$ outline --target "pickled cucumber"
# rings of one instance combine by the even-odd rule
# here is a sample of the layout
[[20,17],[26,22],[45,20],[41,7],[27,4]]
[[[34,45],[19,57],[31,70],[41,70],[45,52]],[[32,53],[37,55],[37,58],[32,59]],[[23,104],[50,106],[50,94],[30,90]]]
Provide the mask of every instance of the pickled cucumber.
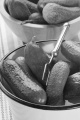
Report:
[[51,71],[49,79],[47,85],[46,94],[47,92],[47,104],[55,106],[62,105],[64,104],[63,93],[64,88],[68,77],[69,75],[70,70],[69,66],[66,62],[62,61],[60,61],[56,63],[53,67]]
[[44,86],[46,85],[46,79],[45,81],[43,80],[42,79],[43,72],[45,64],[48,63],[50,58],[48,56],[42,49],[43,48],[39,47],[40,46],[35,43],[35,42],[31,42],[27,44],[24,50],[24,54],[26,63],[26,65],[27,63],[33,73],[36,77],[39,82]]
[[6,82],[10,85],[8,86],[11,86],[12,91],[14,92],[16,96],[20,98],[29,102],[35,103],[38,104],[44,104],[46,103],[46,99],[47,99],[46,93],[42,87],[37,81],[37,80],[33,78],[33,77],[29,75],[28,71],[25,73],[14,60],[7,60],[3,61],[3,62],[1,70],[3,74],[4,74],[6,79],[5,78]]
[[48,4],[44,6],[46,7],[44,7],[42,12],[44,20],[50,24],[60,24],[66,22],[67,22],[76,18],[80,16],[80,7],[66,7],[59,5],[55,3],[48,3]]
[[61,50],[62,54],[68,59],[73,62],[77,64],[78,65],[80,65],[80,45],[78,43],[71,41],[65,41],[62,43]]
[[78,73],[75,73],[69,76],[65,86],[64,93],[65,99],[73,99],[77,97],[77,98],[80,97],[80,72],[76,72]]

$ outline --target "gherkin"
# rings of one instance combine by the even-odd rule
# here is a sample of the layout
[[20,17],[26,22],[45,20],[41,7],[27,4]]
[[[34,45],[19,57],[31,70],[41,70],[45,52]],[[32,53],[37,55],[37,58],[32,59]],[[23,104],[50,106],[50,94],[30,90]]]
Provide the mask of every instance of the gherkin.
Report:
[[69,66],[66,62],[62,61],[58,61],[53,67],[50,74],[47,85],[46,94],[47,92],[47,97],[48,101],[47,99],[47,104],[55,106],[63,105],[64,104],[63,93],[66,82],[69,75],[70,70]]
[[62,43],[61,50],[62,54],[68,59],[72,62],[76,63],[79,67],[80,65],[80,44],[76,42],[70,41],[65,41]]
[[80,16],[80,8],[78,7],[65,7],[55,3],[49,3],[46,5],[45,6],[43,9],[42,13],[44,20],[50,24],[54,24],[55,25],[64,23],[72,20]]
[[34,3],[27,0],[7,0],[9,1],[6,0],[5,2],[6,8],[7,8],[9,13],[13,18],[23,21],[28,19],[31,13],[36,12],[38,12],[37,6],[38,5]]
[[44,69],[45,64],[49,62],[50,58],[49,57],[43,50],[39,45],[34,42],[31,42],[27,44],[24,50],[24,54],[26,63],[30,68],[33,73],[37,79],[39,83],[41,83],[45,88],[46,82],[46,80],[42,80],[42,77]]
[[4,61],[3,60],[2,66],[1,64],[2,68],[0,70],[6,81],[11,88],[11,89],[15,95],[23,100],[34,103],[39,104],[44,104],[46,103],[46,99],[47,99],[46,93],[42,87],[41,84],[38,83],[36,79],[32,78],[34,77],[30,75],[28,71],[24,72],[23,69],[13,60],[9,59]]
[[73,99],[74,101],[75,98],[79,98],[80,96],[80,72],[77,72],[69,76],[65,86],[64,93],[65,100],[66,99]]

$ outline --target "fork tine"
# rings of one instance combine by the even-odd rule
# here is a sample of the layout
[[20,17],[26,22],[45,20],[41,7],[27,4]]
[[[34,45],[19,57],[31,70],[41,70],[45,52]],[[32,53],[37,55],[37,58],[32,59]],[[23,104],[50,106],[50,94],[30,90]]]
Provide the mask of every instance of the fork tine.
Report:
[[47,75],[49,71],[47,70],[50,70],[46,68],[48,68],[48,64],[45,64],[43,73],[42,78],[42,80],[46,80],[47,78],[47,76],[45,75]]

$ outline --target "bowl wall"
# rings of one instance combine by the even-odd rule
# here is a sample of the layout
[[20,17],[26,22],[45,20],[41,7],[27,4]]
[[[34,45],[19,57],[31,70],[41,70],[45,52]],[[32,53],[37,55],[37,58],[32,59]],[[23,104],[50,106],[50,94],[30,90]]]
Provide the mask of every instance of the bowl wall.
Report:
[[[1,90],[4,92],[5,96],[6,97],[10,107],[12,113],[13,119],[14,120],[60,120],[58,119],[65,120],[69,120],[67,119],[75,120],[77,117],[77,120],[80,120],[80,114],[79,116],[80,110],[80,104],[74,104],[67,101],[66,102],[66,106],[56,107],[50,106],[48,107],[44,105],[41,106],[36,104],[31,103],[27,101],[22,100],[14,95],[6,82],[2,77],[2,82],[0,84]],[[18,48],[10,53],[3,58],[6,59],[14,59],[14,60],[19,56],[24,56],[24,49],[25,45],[23,46]],[[53,49],[56,43],[52,43],[54,42],[52,40],[48,45],[48,42],[43,42],[43,44],[41,43],[40,45],[45,52],[46,52],[46,49],[51,46],[51,47],[47,52],[50,53]],[[59,58],[64,60],[64,59],[68,60],[63,56],[62,58]],[[78,109],[73,109],[76,108]]]
[[80,120],[80,114],[79,116],[80,112],[80,108],[68,110],[49,110],[45,109],[47,110],[33,108],[28,106],[23,105],[15,101],[14,101],[8,97],[6,95],[5,98],[6,96],[9,103],[11,112],[12,112],[13,120]]
[[[46,109],[42,109],[41,110],[42,106],[39,110],[39,106],[38,108],[32,107],[30,106],[34,106],[27,103],[26,105],[22,103],[26,103],[24,101],[21,103],[20,101],[22,100],[16,100],[14,96],[13,96],[6,83],[3,80],[3,85],[5,85],[1,87],[2,91],[5,93],[5,97],[6,97],[9,103],[10,107],[13,117],[14,120],[61,120],[59,119],[64,120],[80,120],[80,103],[79,105],[75,105],[71,106],[70,102],[69,104],[68,102],[68,106],[70,104],[70,105],[67,110],[67,107],[60,108],[63,110],[59,110],[61,109],[59,108],[52,107],[50,109],[52,110],[47,109],[47,106]],[[7,12],[5,11],[4,6],[4,0],[0,0],[0,11],[5,22],[8,25],[12,32],[16,34],[22,41],[27,43],[28,42],[32,39],[33,36],[37,36],[38,40],[45,40],[58,39],[63,27],[64,26],[42,25],[32,24],[20,25],[20,23],[16,20],[9,16]],[[11,58],[14,59],[19,56],[23,56],[23,48],[22,48],[17,51],[18,52],[13,52],[13,54],[9,54],[11,55],[7,58]],[[71,39],[73,39],[74,35],[72,34],[71,34],[65,38],[66,40]],[[61,59],[66,59],[60,52],[59,57]],[[77,108],[78,109],[73,109],[73,108]],[[71,109],[71,110],[69,109],[70,107]]]
[[[13,33],[16,33],[14,34],[18,36],[17,37],[21,38],[19,39],[26,43],[30,41],[34,35],[35,36],[36,36],[39,41],[42,40],[57,39],[58,39],[63,28],[63,25],[58,26],[52,25],[44,25],[34,24],[28,23],[24,25],[19,24],[22,22],[17,20],[16,20],[9,15],[6,11],[4,5],[4,0],[0,0],[0,11],[3,18],[5,22],[9,27]],[[78,34],[76,32],[78,27],[78,30],[80,26],[78,22],[76,27],[76,24],[73,25],[75,26],[72,26],[68,32],[68,33],[65,37],[66,41],[67,40],[71,39],[76,35]]]
[[[5,97],[6,97],[10,107],[12,113],[13,119],[14,120],[60,120],[58,119],[65,120],[76,120],[74,119],[80,120],[80,114],[79,116],[80,112],[80,104],[74,104],[67,101],[66,102],[66,106],[57,107],[49,106],[42,105],[42,106],[35,104],[22,100],[14,95],[6,82],[2,77],[2,82],[0,84],[1,89],[5,95]],[[3,58],[6,59],[14,59],[14,60],[19,56],[24,56],[24,49],[25,45],[21,47],[20,47],[17,49],[13,51]],[[47,47],[48,48],[48,44],[47,42],[43,42],[43,45],[41,42],[40,46],[42,46],[42,49],[46,52]],[[52,47],[52,51],[55,45],[55,42],[54,44],[52,40],[52,45],[50,42],[49,46],[51,45]],[[49,53],[51,52],[51,49],[48,49],[48,54]],[[61,59],[65,60],[64,56]],[[77,109],[74,109],[75,108]]]
[[51,26],[43,25],[45,26],[40,25],[27,23],[26,25],[21,25],[18,23],[14,22],[14,21],[9,19],[2,14],[3,18],[5,22],[9,27],[13,33],[15,33],[16,36],[20,38],[20,40],[21,40],[26,43],[30,41],[34,35],[35,36],[36,36],[39,42],[41,40],[58,39],[60,34],[62,30],[62,26],[60,27]]

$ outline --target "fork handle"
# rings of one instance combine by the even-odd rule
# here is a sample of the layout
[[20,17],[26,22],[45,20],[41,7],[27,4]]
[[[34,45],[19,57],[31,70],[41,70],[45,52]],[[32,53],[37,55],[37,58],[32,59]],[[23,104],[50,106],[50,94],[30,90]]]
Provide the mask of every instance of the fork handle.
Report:
[[57,42],[55,47],[52,52],[52,54],[56,53],[57,55],[57,51],[58,52],[63,40],[64,40],[64,39],[69,27],[70,27],[70,24],[69,23],[65,23],[63,27],[63,29]]

